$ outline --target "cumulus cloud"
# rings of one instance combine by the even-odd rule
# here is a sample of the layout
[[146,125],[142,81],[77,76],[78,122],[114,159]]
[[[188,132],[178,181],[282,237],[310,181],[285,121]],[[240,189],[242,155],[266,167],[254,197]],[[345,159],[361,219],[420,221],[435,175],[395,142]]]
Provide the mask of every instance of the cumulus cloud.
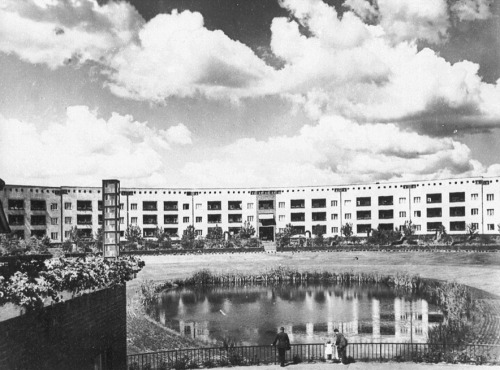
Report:
[[182,171],[183,176],[192,183],[207,186],[244,186],[251,184],[262,186],[333,184],[397,179],[432,178],[443,176],[462,176],[483,171],[482,166],[471,158],[470,149],[465,145],[448,138],[439,139],[404,131],[392,124],[359,124],[337,116],[323,117],[317,126],[304,126],[298,135],[287,137],[283,136],[272,137],[265,141],[260,141],[253,139],[243,139],[219,149],[214,155],[216,159],[188,163]]
[[89,110],[87,106],[72,106],[67,109],[65,122],[49,124],[46,129],[41,130],[31,123],[13,119],[8,119],[0,115],[0,158],[2,158],[2,175],[11,183],[24,183],[27,175],[34,181],[41,184],[63,184],[69,182],[80,184],[94,184],[97,178],[117,178],[132,181],[138,184],[161,185],[160,176],[165,170],[164,155],[170,152],[174,143],[187,144],[190,139],[189,130],[183,125],[174,126],[168,130],[154,129],[145,122],[135,121],[132,116],[114,113],[107,120],[98,116],[97,112]]
[[203,17],[200,13],[185,11],[181,13],[175,11],[170,14],[160,14],[148,22],[139,32],[139,41],[119,51],[111,60],[110,87],[115,94],[140,100],[160,101],[171,96],[189,97],[199,95],[217,98],[227,98],[236,100],[242,97],[255,95],[269,77],[273,70],[254,54],[250,48],[229,38],[220,30],[210,31],[204,27]]
[[43,63],[53,69],[60,67],[70,62],[103,61],[119,48],[130,43],[136,36],[137,31],[144,21],[136,10],[129,3],[112,1],[99,6],[96,0],[83,0],[51,1],[47,0],[31,1],[5,0],[0,7],[0,51],[7,53],[14,53],[24,60],[33,63]]
[[490,8],[492,4],[492,0],[458,0],[453,3],[450,7],[451,12],[461,21],[467,21],[482,20],[487,19],[491,17],[491,13]]

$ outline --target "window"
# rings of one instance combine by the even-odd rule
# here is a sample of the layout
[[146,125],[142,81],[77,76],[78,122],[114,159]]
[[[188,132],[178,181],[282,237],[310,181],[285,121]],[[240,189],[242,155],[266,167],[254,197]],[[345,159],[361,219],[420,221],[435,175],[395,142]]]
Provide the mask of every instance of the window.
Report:
[[247,203],[247,209],[253,209],[254,205],[253,203]]
[[493,201],[494,199],[494,194],[487,194],[486,200],[489,201]]
[[285,215],[279,215],[279,221],[285,221]]
[[427,225],[427,231],[435,231],[441,228],[442,224],[441,222],[428,222]]
[[428,218],[437,217],[442,217],[442,209],[440,208],[427,208],[427,216]]
[[465,216],[466,210],[465,212],[465,207],[450,207],[450,216],[453,217],[461,217]]
[[164,224],[177,224],[178,222],[178,220],[177,215],[164,215]]
[[77,210],[80,211],[92,211],[92,201],[88,200],[89,201],[81,200],[77,200]]
[[294,222],[301,222],[305,221],[305,213],[291,213],[291,221]]
[[51,232],[51,239],[53,240],[57,240],[58,238],[58,232]]
[[65,230],[64,235],[66,239],[70,238],[70,233],[72,232],[68,231],[66,231]]
[[123,210],[124,208],[124,204],[122,203],[120,203],[120,210]]
[[454,222],[450,222],[450,231],[465,231],[466,227],[465,221],[458,221]]
[[133,224],[137,224],[138,220],[138,217],[131,217],[131,223]]
[[493,231],[494,229],[494,224],[487,224],[487,230],[489,231]]
[[414,198],[413,202],[416,203],[420,203],[421,201],[421,197],[414,197]]
[[70,217],[65,217],[64,221],[66,225],[67,224],[71,224],[72,222],[72,218]]
[[45,200],[33,200],[32,198],[31,203],[31,210],[34,211],[45,211],[46,209],[46,205]]
[[344,200],[344,205],[350,205],[351,201],[352,200]]
[[414,211],[414,217],[421,217],[421,212],[419,209],[418,211]]
[[124,217],[120,217],[120,224],[124,224]]
[[489,216],[493,216],[494,214],[494,209],[487,209],[487,215]]
[[358,224],[356,230],[357,233],[359,234],[363,234],[367,233],[371,231],[371,224]]
[[272,200],[259,200],[258,202],[259,206],[259,210],[263,210],[274,209],[274,201]]
[[208,201],[207,204],[207,210],[221,210],[222,206],[220,201]]
[[209,214],[207,217],[207,222],[210,223],[220,224],[222,219],[222,215],[220,214]]
[[24,200],[20,199],[9,199],[8,202],[8,209],[11,210],[19,210],[24,209]]
[[58,218],[51,218],[51,224],[54,225],[58,225]]
[[405,218],[406,216],[406,211],[400,211],[399,213],[399,217],[401,218]]
[[24,224],[24,215],[14,215],[10,214],[9,216],[8,214],[8,221],[11,226],[23,226]]
[[254,216],[247,216],[247,221],[249,222],[253,222],[254,220]]
[[195,223],[202,223],[202,218],[203,217],[200,216],[196,217],[195,221],[197,222]]
[[58,208],[58,204],[56,203],[51,203],[50,209],[53,210],[57,210]]
[[184,203],[183,206],[183,210],[189,210],[189,203]]
[[196,230],[195,232],[197,236],[202,236],[203,233],[202,230]]
[[338,233],[339,228],[337,227],[332,227],[332,233]]
[[291,200],[290,203],[291,208],[305,208],[305,203],[304,199],[299,199],[297,200]]
[[394,217],[394,213],[393,210],[379,210],[379,219],[392,219]]
[[64,209],[67,210],[71,210],[72,208],[72,203],[70,202],[65,202],[64,205]]
[[279,202],[279,208],[285,208],[285,202]]
[[242,210],[242,202],[240,201],[229,201],[228,204],[228,209],[231,210]]
[[183,217],[183,223],[189,223],[189,217]]
[[338,201],[336,200],[332,200],[331,203],[332,208],[333,207],[337,207],[338,205]]
[[472,208],[471,211],[471,215],[478,215],[479,213],[479,209],[477,208]]
[[351,219],[351,213],[347,213],[346,212],[345,217],[346,220]]
[[137,210],[137,203],[131,203],[130,208],[132,210]]
[[332,220],[337,220],[338,218],[338,214],[332,214],[331,217]]
[[[320,221],[326,221],[327,219],[327,213],[325,212],[313,212],[312,215],[312,220],[313,222]],[[326,233],[326,230],[325,231]]]
[[240,214],[229,214],[228,217],[228,222],[231,223],[242,223],[242,215]]
[[46,224],[46,219],[45,215],[32,215],[30,221],[31,225],[36,226],[45,226]]
[[477,193],[473,193],[472,195],[471,193],[471,200],[478,200],[478,195]]
[[479,228],[479,223],[471,223],[471,228],[475,230],[478,230]]
[[414,225],[415,227],[415,231],[421,231],[421,225]]
[[370,220],[371,218],[371,211],[358,211],[357,210],[356,215],[357,220]]
[[400,197],[399,200],[399,204],[405,204],[406,202],[406,198],[404,197]]
[[197,210],[201,210],[202,208],[202,204],[201,203],[197,203],[196,206],[196,208]]

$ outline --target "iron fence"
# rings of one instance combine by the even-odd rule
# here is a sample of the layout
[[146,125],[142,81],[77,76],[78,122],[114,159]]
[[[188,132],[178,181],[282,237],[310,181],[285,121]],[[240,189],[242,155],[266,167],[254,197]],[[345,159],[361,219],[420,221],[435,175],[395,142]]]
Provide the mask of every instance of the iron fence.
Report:
[[[221,367],[228,366],[268,364],[277,364],[277,350],[274,346],[243,346],[185,349],[162,351],[128,355],[128,370],[156,370]],[[441,362],[482,364],[489,363],[500,363],[500,345],[487,345],[483,344],[459,346],[451,346],[444,344],[398,343],[349,343],[346,354],[350,361],[389,361],[412,362]],[[288,362],[293,363],[319,361],[324,361],[325,357],[323,342],[313,344],[292,344],[291,349],[286,356]]]

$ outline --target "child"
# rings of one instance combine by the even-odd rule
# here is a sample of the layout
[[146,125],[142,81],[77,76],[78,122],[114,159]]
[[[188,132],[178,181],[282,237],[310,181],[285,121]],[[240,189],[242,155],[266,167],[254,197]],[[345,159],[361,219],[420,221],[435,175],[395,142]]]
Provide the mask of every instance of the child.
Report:
[[324,347],[325,347],[324,353],[325,351],[325,360],[332,360],[333,352],[333,345],[331,342],[331,340],[329,340],[325,343]]

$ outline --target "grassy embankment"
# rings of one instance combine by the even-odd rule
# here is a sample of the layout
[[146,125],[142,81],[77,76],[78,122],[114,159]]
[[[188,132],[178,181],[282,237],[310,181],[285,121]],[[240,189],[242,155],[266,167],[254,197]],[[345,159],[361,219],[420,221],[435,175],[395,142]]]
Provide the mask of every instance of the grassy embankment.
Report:
[[[192,347],[194,343],[185,341],[174,333],[144,318],[137,304],[138,295],[137,291],[142,281],[147,280],[163,281],[187,278],[200,269],[207,269],[219,273],[240,272],[246,274],[255,274],[282,265],[301,271],[317,271],[367,273],[377,273],[383,275],[393,275],[404,273],[437,280],[454,281],[482,290],[500,297],[500,253],[433,252],[337,252],[333,253],[323,252],[303,252],[299,253],[284,253],[270,254],[266,253],[244,254],[191,255],[147,256],[143,258],[147,264],[134,281],[128,283],[127,293],[129,302],[128,319],[129,351],[159,350],[163,348],[173,348]],[[152,344],[145,337],[148,332],[156,338]]]

